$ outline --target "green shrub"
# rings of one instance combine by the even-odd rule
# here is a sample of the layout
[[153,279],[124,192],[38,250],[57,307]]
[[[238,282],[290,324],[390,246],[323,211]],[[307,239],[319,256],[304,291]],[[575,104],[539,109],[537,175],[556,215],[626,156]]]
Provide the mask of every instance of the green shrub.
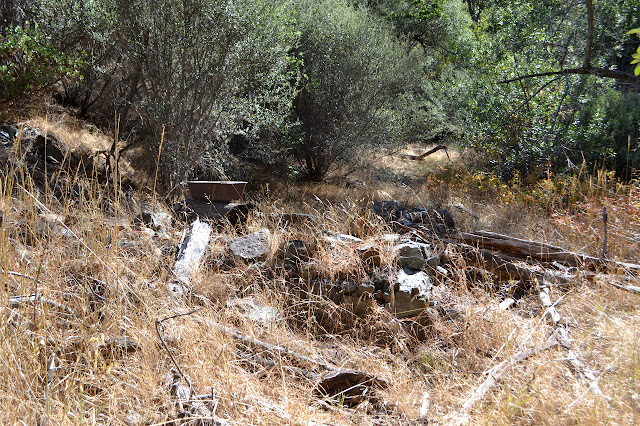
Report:
[[303,59],[303,70],[306,80],[295,104],[295,111],[301,123],[301,133],[294,150],[307,178],[314,180],[321,180],[338,161],[351,160],[373,144],[393,143],[399,130],[395,125],[399,122],[391,104],[401,94],[410,90],[418,80],[416,65],[406,48],[393,34],[390,24],[371,15],[366,8],[354,8],[345,1],[337,0],[312,1],[305,0],[299,2],[298,28],[301,34],[299,51]]
[[0,101],[11,100],[27,94],[31,94],[64,78],[78,77],[82,59],[56,49],[37,25],[31,26],[17,26],[5,29],[4,34],[0,36]]

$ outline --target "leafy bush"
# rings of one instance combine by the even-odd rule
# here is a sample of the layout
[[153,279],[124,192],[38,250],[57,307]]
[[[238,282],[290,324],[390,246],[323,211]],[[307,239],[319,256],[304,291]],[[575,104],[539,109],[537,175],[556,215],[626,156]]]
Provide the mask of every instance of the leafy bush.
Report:
[[390,104],[397,96],[410,90],[417,81],[417,69],[412,57],[393,34],[389,23],[374,17],[364,8],[354,8],[344,1],[338,0],[310,1],[306,0],[299,3],[298,27],[301,34],[299,51],[303,59],[303,73],[307,77],[295,103],[295,111],[301,123],[301,133],[293,148],[307,178],[320,181],[339,160],[351,160],[372,145],[394,142],[399,129],[393,125],[400,123]]
[[82,59],[56,49],[38,26],[33,26],[16,26],[5,29],[4,34],[0,36],[0,101],[10,100],[36,91],[52,84],[64,78],[78,77]]
[[296,38],[286,1],[249,0],[241,3],[234,0],[193,0],[181,2],[170,0],[68,0],[65,8],[60,8],[51,0],[42,0],[40,19],[53,37],[68,40],[69,49],[86,50],[88,66],[83,69],[84,81],[79,85],[67,86],[65,100],[80,107],[81,111],[93,114],[104,125],[113,122],[114,107],[120,117],[120,133],[144,143],[154,159],[162,140],[162,168],[158,176],[166,186],[173,186],[187,178],[202,157],[212,158],[224,154],[229,134],[241,132],[249,137],[256,137],[265,129],[276,129],[287,118],[295,91],[289,80],[291,65],[287,55]]

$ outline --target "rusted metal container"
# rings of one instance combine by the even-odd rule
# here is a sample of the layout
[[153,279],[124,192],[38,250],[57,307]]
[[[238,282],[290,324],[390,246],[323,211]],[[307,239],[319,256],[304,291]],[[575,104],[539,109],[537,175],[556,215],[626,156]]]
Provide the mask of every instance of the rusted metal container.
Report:
[[247,182],[243,181],[188,181],[189,190],[192,198],[199,200],[205,200],[213,202],[226,202],[234,200],[238,200],[242,198]]

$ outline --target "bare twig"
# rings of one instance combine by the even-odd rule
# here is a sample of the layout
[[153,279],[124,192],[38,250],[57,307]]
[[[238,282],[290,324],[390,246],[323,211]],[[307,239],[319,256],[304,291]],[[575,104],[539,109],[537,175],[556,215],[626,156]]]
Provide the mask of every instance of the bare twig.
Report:
[[[180,375],[186,382],[191,389],[191,384],[189,379],[187,377],[183,372],[172,353],[165,341],[163,335],[165,328],[163,322],[171,319],[183,316],[190,315],[197,312],[203,308],[199,308],[188,312],[175,314],[161,319],[157,319],[155,323],[156,332],[164,348],[168,352],[169,356]],[[163,328],[161,333],[160,328]]]

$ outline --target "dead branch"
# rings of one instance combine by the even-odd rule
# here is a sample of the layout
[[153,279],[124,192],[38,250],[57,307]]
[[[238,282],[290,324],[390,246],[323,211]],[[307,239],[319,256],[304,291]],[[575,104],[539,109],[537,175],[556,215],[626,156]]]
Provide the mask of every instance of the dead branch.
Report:
[[[188,385],[190,390],[191,386],[190,380],[183,372],[166,343],[163,336],[165,329],[163,322],[167,320],[183,316],[190,315],[197,312],[203,308],[199,308],[188,312],[175,314],[161,319],[157,319],[155,323],[156,332],[164,348],[167,352],[178,372]],[[160,328],[163,328],[161,333]]]
[[428,156],[440,150],[444,150],[447,156],[447,158],[450,158],[447,149],[448,148],[444,145],[439,145],[429,150],[424,153],[417,155],[408,155],[409,158],[413,160],[418,160],[416,161],[422,160]]
[[519,353],[495,366],[488,373],[487,379],[478,387],[470,398],[465,401],[461,409],[453,418],[450,424],[458,426],[467,424],[469,422],[471,413],[475,405],[492,389],[496,386],[502,375],[507,368],[513,365],[521,362],[529,358],[537,353],[537,351],[531,349]]
[[282,346],[276,346],[244,334],[238,331],[212,321],[210,324],[215,328],[232,337],[250,347],[259,347],[280,357],[288,357],[304,363],[315,365],[327,371],[339,371],[340,369],[325,362],[312,359],[302,354],[300,354]]
[[610,282],[608,283],[619,289],[630,292],[636,294],[640,294],[640,287],[634,286],[628,285],[630,286],[625,286],[618,284],[614,282]]
[[39,294],[33,295],[25,295],[13,296],[9,297],[9,308],[16,308],[22,305],[27,304],[32,304],[41,303],[46,304],[52,307],[60,309],[64,311],[71,316],[76,317],[75,311],[69,307],[53,300],[45,298]]
[[561,320],[561,316],[558,312],[551,300],[549,292],[549,288],[546,282],[542,279],[538,280],[539,288],[539,297],[543,306],[546,308],[546,312],[549,316],[553,324],[553,325],[557,325]]

